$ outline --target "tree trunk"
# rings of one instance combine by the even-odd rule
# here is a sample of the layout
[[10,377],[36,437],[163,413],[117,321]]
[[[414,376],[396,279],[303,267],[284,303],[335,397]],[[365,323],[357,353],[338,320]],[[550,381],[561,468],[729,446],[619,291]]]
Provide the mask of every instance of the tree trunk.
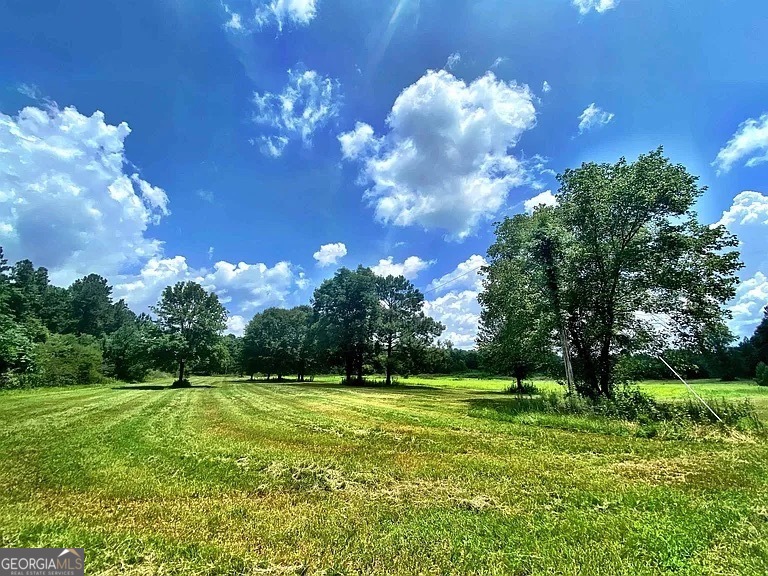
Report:
[[387,343],[386,366],[386,384],[387,386],[391,385],[391,365],[392,343],[392,339],[390,335]]
[[517,375],[516,374],[517,388],[517,392],[520,394],[524,393],[523,392],[522,380],[521,376]]
[[353,369],[353,363],[354,359],[352,353],[348,351],[345,357],[345,365],[346,383],[351,383],[352,379]]
[[184,377],[185,363],[183,359],[179,361],[179,377],[178,379],[179,383],[183,383]]

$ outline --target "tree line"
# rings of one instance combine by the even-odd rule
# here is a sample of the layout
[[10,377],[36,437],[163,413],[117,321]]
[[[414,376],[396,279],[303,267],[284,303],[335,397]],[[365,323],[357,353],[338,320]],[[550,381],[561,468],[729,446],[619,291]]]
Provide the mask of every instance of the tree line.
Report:
[[337,372],[349,383],[362,383],[369,374],[384,374],[384,383],[391,384],[395,374],[478,371],[514,377],[519,389],[530,374],[543,373],[562,379],[571,392],[593,399],[611,397],[618,385],[638,379],[670,376],[657,357],[663,355],[688,377],[768,378],[768,312],[753,336],[737,344],[726,326],[726,304],[734,295],[740,263],[736,238],[723,227],[699,224],[693,205],[705,190],[683,166],[672,164],[659,148],[630,163],[623,158],[614,164],[585,163],[558,176],[557,204],[503,219],[496,226],[485,269],[477,350],[464,351],[437,340],[445,327],[423,313],[424,295],[404,276],[377,276],[370,268],[340,269],[315,290],[310,304],[287,309],[270,308],[253,316],[241,337],[223,334],[228,313],[217,297],[192,281],[166,287],[151,314],[134,314],[123,300],[114,301],[108,280],[96,274],[87,275],[66,288],[51,285],[45,268],[36,268],[28,259],[9,265],[0,249],[0,387],[89,383],[107,377],[131,381],[143,380],[154,370],[175,372],[177,385],[188,384],[187,374],[236,374],[281,379],[289,374],[303,380],[315,374]]
[[456,372],[478,367],[477,352],[454,349],[450,343],[435,343],[444,327],[423,313],[424,295],[403,276],[378,277],[368,268],[342,269],[316,289],[311,305],[289,309],[271,308],[255,315],[246,327],[244,336],[223,335],[228,314],[216,295],[194,282],[182,282],[166,287],[151,314],[134,314],[123,300],[113,301],[112,288],[106,279],[93,273],[64,288],[51,285],[46,268],[37,268],[27,259],[10,266],[0,250],[0,386],[8,387],[94,383],[104,376],[127,381],[143,381],[153,370],[174,371],[177,385],[188,385],[188,374],[241,374],[271,376],[297,375],[300,380],[319,372],[341,371],[347,383],[361,383],[367,374],[383,373],[386,384],[391,384],[393,375],[415,372]]

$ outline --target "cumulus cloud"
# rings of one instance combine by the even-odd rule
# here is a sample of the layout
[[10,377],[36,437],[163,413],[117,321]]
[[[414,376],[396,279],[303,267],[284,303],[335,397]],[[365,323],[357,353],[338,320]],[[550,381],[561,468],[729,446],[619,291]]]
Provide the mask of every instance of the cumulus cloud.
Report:
[[288,25],[298,27],[307,25],[317,16],[317,0],[273,0],[269,1],[255,0],[231,0],[230,4],[222,3],[227,19],[224,25],[226,29],[236,32],[250,32],[274,26],[281,32]]
[[762,317],[762,310],[768,303],[768,252],[765,248],[765,239],[768,234],[768,195],[753,191],[743,191],[735,196],[730,207],[724,211],[720,219],[715,225],[723,225],[739,238],[741,258],[745,266],[740,272],[741,283],[737,289],[737,294],[729,306],[733,316],[730,326],[736,335],[745,336],[750,335]]
[[541,205],[548,206],[553,206],[557,204],[557,197],[549,190],[547,190],[529,199],[524,201],[524,207],[527,213],[532,213],[535,208]]
[[338,137],[341,147],[343,159],[353,160],[370,151],[372,146],[376,146],[376,140],[373,128],[368,124],[361,122],[357,122],[355,126],[354,130],[340,134]]
[[739,336],[750,336],[763,317],[763,311],[768,304],[768,276],[762,272],[757,272],[755,275],[741,282],[737,289],[736,295],[733,301],[729,306],[732,316],[729,326],[734,333]]
[[593,10],[598,13],[602,13],[608,10],[615,8],[618,4],[620,0],[572,0],[572,5],[578,8],[579,11],[583,16]]
[[273,133],[262,136],[259,140],[262,152],[273,157],[280,157],[290,140],[300,139],[306,147],[311,146],[314,132],[325,125],[331,119],[337,116],[340,108],[340,85],[338,81],[321,75],[312,70],[308,70],[301,68],[288,70],[288,83],[280,93],[264,92],[256,92],[253,97],[254,111],[253,119],[257,124],[267,127]]
[[768,196],[756,191],[743,191],[735,196],[731,206],[722,214],[721,219],[714,225],[723,225],[730,228],[733,225],[768,224]]
[[605,111],[593,103],[591,103],[582,113],[579,117],[580,122],[578,126],[579,134],[581,134],[588,130],[589,130],[603,126],[609,123],[614,119],[615,115]]
[[528,87],[499,80],[490,72],[468,84],[444,70],[430,71],[398,96],[387,119],[388,132],[377,140],[377,146],[357,156],[363,164],[361,178],[372,184],[365,194],[379,221],[399,226],[418,225],[426,229],[444,229],[451,240],[462,240],[473,233],[480,223],[492,218],[503,206],[511,189],[531,182],[533,178],[526,164],[509,153],[524,132],[534,127],[536,120],[534,97]]
[[434,291],[438,293],[446,292],[450,290],[456,290],[465,289],[477,291],[481,291],[483,278],[480,268],[488,264],[483,256],[475,254],[469,257],[466,261],[462,262],[452,271],[439,278],[434,279],[427,288],[427,291]]
[[92,272],[105,275],[116,274],[127,265],[140,263],[159,253],[161,243],[147,235],[148,228],[168,214],[168,199],[165,191],[126,169],[130,166],[124,155],[124,140],[131,133],[127,123],[109,125],[100,110],[87,117],[72,107],[61,109],[52,105],[46,108],[26,107],[14,117],[0,113],[0,228],[3,232],[2,243],[10,260],[29,258],[37,265],[48,267],[54,282],[67,284],[77,277]]
[[757,119],[750,118],[739,125],[735,133],[727,143],[718,153],[712,165],[717,168],[718,174],[728,172],[733,165],[745,160],[745,166],[753,167],[761,163],[768,162],[768,114],[763,114]]
[[444,69],[451,71],[461,60],[461,55],[459,52],[451,53],[447,59]]
[[469,259],[457,265],[455,269],[442,277],[434,279],[427,288],[427,293],[433,292],[437,295],[433,299],[425,301],[424,312],[447,327],[441,337],[441,340],[450,341],[459,348],[471,348],[475,346],[481,309],[477,299],[482,287],[483,277],[479,268],[487,263],[481,255],[472,255]]
[[547,93],[551,91],[551,85],[545,80],[542,85],[542,91],[543,93]]
[[344,243],[339,242],[322,245],[318,251],[313,254],[313,258],[317,261],[320,267],[325,267],[337,264],[347,253],[347,249]]
[[124,298],[131,308],[138,312],[143,312],[156,303],[164,287],[183,281],[194,281],[200,283],[205,289],[218,295],[222,302],[229,310],[240,314],[253,313],[258,309],[268,306],[279,306],[285,304],[290,295],[299,287],[299,275],[295,267],[288,262],[279,262],[271,267],[263,263],[249,264],[242,262],[236,264],[225,261],[216,262],[212,268],[203,268],[197,269],[190,267],[184,255],[170,258],[153,257],[149,259],[137,274],[119,276],[114,286],[114,293],[117,298]]
[[306,26],[317,16],[317,0],[273,0],[272,1],[256,10],[255,20],[261,26],[269,25],[273,23],[277,25],[278,29],[282,30],[285,25],[289,23],[298,26]]
[[379,260],[378,264],[371,267],[374,273],[380,276],[403,276],[407,279],[412,280],[416,278],[420,272],[432,265],[435,261],[426,261],[416,256],[411,256],[399,263],[395,262],[391,256],[387,258]]
[[247,320],[243,316],[239,315],[230,315],[227,320],[226,329],[226,333],[233,334],[236,336],[243,336],[245,328],[247,324]]

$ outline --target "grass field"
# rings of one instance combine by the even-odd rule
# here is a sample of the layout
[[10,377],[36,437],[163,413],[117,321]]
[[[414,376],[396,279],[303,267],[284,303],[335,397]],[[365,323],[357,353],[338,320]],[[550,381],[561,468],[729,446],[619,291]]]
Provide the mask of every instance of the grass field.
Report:
[[[0,546],[85,547],[88,574],[627,574],[768,574],[768,442],[756,435],[733,437],[719,431],[680,440],[638,438],[632,424],[530,413],[511,414],[504,409],[515,399],[502,392],[508,381],[409,379],[407,386],[386,389],[341,387],[332,380],[301,384],[254,383],[213,378],[193,378],[194,389],[164,389],[169,382],[0,393]],[[768,421],[768,391],[748,384],[696,383],[705,396],[751,397]],[[668,399],[685,397],[683,385],[656,383],[642,386],[654,395]]]

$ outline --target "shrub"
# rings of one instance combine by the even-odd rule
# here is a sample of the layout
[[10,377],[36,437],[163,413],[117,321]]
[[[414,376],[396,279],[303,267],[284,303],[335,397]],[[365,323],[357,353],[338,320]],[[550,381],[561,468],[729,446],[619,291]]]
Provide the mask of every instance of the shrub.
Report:
[[758,386],[768,386],[768,366],[764,362],[760,362],[756,368],[756,377],[755,379]]
[[530,395],[538,395],[540,392],[533,382],[521,382],[520,388],[515,381],[510,385],[507,391],[514,394]]
[[100,382],[102,378],[101,368],[102,362],[102,354],[96,339],[90,336],[81,336],[52,334],[45,343],[38,345],[37,354],[39,369],[39,374],[41,378],[40,385],[51,386],[64,386],[80,384],[91,384]]

